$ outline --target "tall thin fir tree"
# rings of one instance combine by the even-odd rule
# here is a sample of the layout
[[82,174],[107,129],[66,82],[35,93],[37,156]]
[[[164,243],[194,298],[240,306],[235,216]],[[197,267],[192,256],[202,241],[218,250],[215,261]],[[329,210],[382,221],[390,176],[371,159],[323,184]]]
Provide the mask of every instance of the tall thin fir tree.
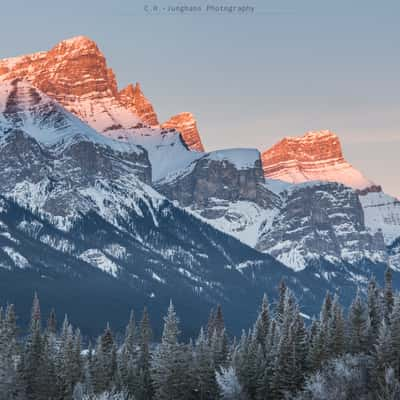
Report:
[[367,311],[364,303],[359,292],[358,292],[353,302],[350,307],[349,316],[349,350],[351,354],[356,354],[368,351],[368,335],[369,327],[367,315]]
[[393,282],[392,284],[393,276],[392,271],[390,267],[388,267],[385,272],[385,276],[384,297],[384,316],[387,323],[390,323],[390,314],[391,314],[394,302],[393,289]]
[[121,352],[119,363],[119,372],[122,384],[126,386],[128,391],[132,395],[134,395],[137,385],[138,387],[136,365],[137,360],[136,341],[136,326],[135,317],[132,309],[130,316],[128,324],[125,330],[125,336],[124,341]]
[[396,378],[400,380],[400,297],[398,293],[394,300],[394,304],[392,312],[390,319],[391,336],[392,356],[392,364]]
[[373,371],[374,373],[374,377],[373,382],[376,383],[375,387],[375,391],[376,395],[379,395],[381,387],[384,383],[386,371],[391,368],[393,353],[392,342],[391,337],[390,326],[386,323],[385,319],[383,319],[380,327],[377,342],[374,347],[374,367]]
[[214,360],[211,352],[211,348],[207,340],[207,337],[202,327],[196,343],[195,350],[194,371],[194,375],[196,378],[196,384],[199,400],[213,400],[218,398],[218,391],[215,373]]
[[184,352],[183,347],[178,341],[178,337],[180,333],[179,328],[179,320],[177,316],[171,300],[167,314],[164,320],[164,326],[161,343],[157,352],[155,360],[155,368],[153,373],[155,390],[155,398],[159,400],[177,400],[184,399],[188,389],[185,379],[187,371],[184,359]]
[[374,342],[378,336],[381,321],[383,316],[382,313],[382,308],[378,284],[373,277],[369,282],[368,287],[367,297],[367,301],[368,313],[370,322],[369,343],[371,347],[375,344]]
[[345,353],[346,347],[346,332],[345,321],[342,308],[339,302],[339,297],[335,294],[332,305],[332,314],[330,320],[328,324],[328,336],[329,341],[328,352],[329,357],[338,357]]
[[135,393],[135,398],[138,400],[151,400],[154,396],[154,388],[151,370],[152,356],[150,350],[150,345],[152,338],[152,331],[147,308],[144,308],[139,331],[139,353],[137,369],[138,371],[138,387]]
[[266,357],[267,347],[267,343],[270,325],[270,315],[269,304],[268,299],[265,293],[262,302],[261,309],[257,318],[254,328],[255,333],[257,342],[260,344],[264,354]]

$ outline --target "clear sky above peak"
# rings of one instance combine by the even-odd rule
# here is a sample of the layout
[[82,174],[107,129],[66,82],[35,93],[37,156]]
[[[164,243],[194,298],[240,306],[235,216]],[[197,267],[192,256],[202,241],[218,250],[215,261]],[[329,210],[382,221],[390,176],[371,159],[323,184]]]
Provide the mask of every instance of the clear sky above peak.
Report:
[[[400,3],[392,1],[381,3],[369,1],[278,1],[202,0],[183,2],[163,0],[70,1],[66,2],[19,0],[2,4],[0,31],[1,38],[0,59],[50,48],[60,40],[80,35],[88,36],[96,41],[116,73],[120,87],[132,82],[140,82],[145,95],[152,101],[162,121],[179,112],[188,111],[195,113],[205,147],[210,150],[237,147],[255,147],[262,151],[285,136],[296,136],[310,130],[331,129],[341,138],[346,158],[370,178],[383,186],[387,192],[400,197],[400,81],[399,77],[400,65]],[[254,12],[205,12],[207,5],[214,7],[222,5],[254,7]],[[177,5],[201,7],[202,11],[181,13],[175,9]]]

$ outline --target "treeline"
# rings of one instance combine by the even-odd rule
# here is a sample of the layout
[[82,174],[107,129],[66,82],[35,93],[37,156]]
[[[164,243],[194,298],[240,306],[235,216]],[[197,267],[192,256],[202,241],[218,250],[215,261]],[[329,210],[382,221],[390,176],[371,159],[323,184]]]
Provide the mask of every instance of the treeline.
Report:
[[179,341],[179,320],[171,302],[165,319],[161,343],[153,343],[149,317],[145,309],[138,324],[132,312],[122,344],[117,344],[109,325],[94,345],[82,346],[80,330],[73,328],[66,317],[58,330],[55,312],[51,313],[43,329],[38,296],[34,296],[29,334],[19,339],[14,306],[10,305],[0,313],[0,400],[154,400],[213,400],[217,399],[244,400],[277,400],[286,399],[307,400],[400,399],[400,294],[393,293],[391,272],[387,269],[384,288],[379,288],[374,279],[369,282],[367,294],[357,293],[346,316],[338,297],[327,294],[321,309],[320,316],[306,325],[295,298],[283,281],[280,286],[278,299],[272,308],[265,295],[253,327],[238,340],[229,338],[225,328],[221,307],[211,312],[207,325],[201,329],[196,340],[185,343]]

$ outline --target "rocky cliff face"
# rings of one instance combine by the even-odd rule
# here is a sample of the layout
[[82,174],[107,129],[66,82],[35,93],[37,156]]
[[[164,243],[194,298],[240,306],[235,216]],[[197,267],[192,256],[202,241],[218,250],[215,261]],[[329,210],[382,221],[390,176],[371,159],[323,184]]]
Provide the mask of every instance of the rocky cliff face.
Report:
[[[230,201],[249,200],[261,206],[265,206],[269,203],[269,199],[265,197],[266,191],[264,185],[264,181],[259,154],[256,150],[243,150],[230,151],[224,151],[209,153],[192,163],[188,169],[181,172],[181,174],[168,181],[163,181],[158,184],[158,188],[168,197],[174,200],[178,200],[183,207],[192,206],[205,209],[213,203],[213,199],[220,199]],[[247,159],[244,164],[237,162],[242,157],[241,151]],[[205,210],[203,214],[207,214]]]
[[76,215],[79,210],[102,206],[96,202],[102,200],[94,195],[113,182],[115,202],[126,196],[134,198],[138,189],[139,181],[151,183],[151,168],[146,151],[134,145],[113,141],[98,134],[51,99],[24,81],[16,80],[10,83],[0,85],[0,166],[3,172],[0,177],[1,192],[17,199],[23,204],[38,208],[55,216],[64,217]]
[[[134,142],[140,141],[141,135],[161,136],[163,130],[159,128],[157,115],[150,101],[145,97],[139,83],[131,84],[119,91],[115,75],[112,69],[108,67],[105,57],[93,40],[82,36],[62,41],[49,51],[8,59],[0,60],[0,81],[11,81],[16,78],[27,80],[34,86],[55,100],[99,132],[114,138],[125,138],[134,137]],[[203,152],[202,144],[197,129],[196,122],[190,113],[182,113],[168,121],[165,125],[170,129],[178,128],[188,148]]]
[[[134,105],[127,103],[127,96],[121,95],[121,101],[114,72],[108,66],[105,58],[95,42],[83,36],[62,41],[49,51],[0,61],[0,80],[9,81],[17,78],[26,80],[98,131],[104,133],[120,129],[128,129],[145,125],[149,122],[156,122],[149,117],[149,109],[150,105],[141,92],[138,84],[134,93]],[[146,121],[141,120],[142,115]]]
[[179,205],[194,213],[222,231],[233,235],[253,247],[257,241],[258,235],[257,231],[262,222],[268,217],[275,212],[279,198],[265,187],[259,151],[253,150],[233,150],[219,151],[206,154],[193,162],[179,173],[157,183],[157,189],[169,198],[177,201]]
[[7,60],[0,61],[3,77],[9,79],[20,78],[30,81],[36,87],[63,105],[69,105],[69,102],[82,97],[93,99],[98,99],[117,95],[117,84],[113,71],[107,67],[106,61],[95,42],[85,37],[77,37],[60,43],[47,52],[42,52]]
[[151,126],[156,126],[159,124],[157,116],[152,105],[149,101],[144,95],[142,91],[139,82],[134,85],[130,84],[119,92],[118,97],[119,101],[128,109],[140,117],[144,124]]
[[198,129],[196,120],[192,113],[185,112],[174,116],[160,126],[165,129],[174,129],[181,133],[182,137],[184,141],[190,149],[196,151],[201,152],[205,152],[204,147],[202,143]]
[[282,194],[282,206],[272,223],[266,227],[260,238],[257,249],[267,252],[295,270],[301,270],[314,261],[322,259],[338,263],[342,260],[351,263],[356,263],[365,258],[377,262],[385,262],[387,255],[383,236],[381,232],[369,233],[365,224],[363,208],[355,191],[340,184],[334,183],[317,183],[293,186]]
[[344,158],[339,138],[332,132],[325,130],[324,131],[308,132],[302,137],[297,137],[285,138],[268,150],[262,153],[262,160],[264,173],[266,177],[273,179],[277,179],[293,183],[300,183],[310,181],[329,181],[342,183],[352,188],[363,190],[375,185],[367,179],[357,170],[352,167]]
[[398,238],[400,238],[400,202],[399,200],[380,191],[372,191],[365,193],[359,193],[359,198],[362,205],[365,217],[365,222],[368,229],[373,233],[382,232],[386,244],[390,245]]

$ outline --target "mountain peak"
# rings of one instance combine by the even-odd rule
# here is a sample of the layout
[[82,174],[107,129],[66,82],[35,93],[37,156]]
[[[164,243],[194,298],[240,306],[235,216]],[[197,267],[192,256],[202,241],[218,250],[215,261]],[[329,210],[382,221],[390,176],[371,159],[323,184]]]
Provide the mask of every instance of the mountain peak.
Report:
[[157,116],[153,107],[149,100],[145,97],[141,89],[140,83],[137,82],[135,85],[129,84],[123,89],[118,93],[118,98],[120,102],[123,106],[137,115],[142,120],[144,124],[151,126],[156,126],[159,124]]
[[88,37],[82,35],[78,36],[77,36],[63,40],[60,42],[55,46],[53,47],[74,48],[79,48],[81,49],[86,48],[94,48],[98,49],[97,43],[93,40]]
[[202,143],[198,129],[196,120],[193,114],[189,112],[183,112],[172,117],[167,121],[160,126],[165,129],[174,129],[180,132],[182,137],[184,141],[190,149],[195,151],[204,152],[204,147]]
[[333,132],[329,130],[307,131],[302,137],[286,137],[266,151],[262,155],[263,167],[265,176],[272,179],[277,179],[293,183],[298,183],[317,180],[338,182],[357,189],[365,189],[374,185],[371,181],[364,177],[362,174],[346,161],[343,155],[342,148],[339,137]]

